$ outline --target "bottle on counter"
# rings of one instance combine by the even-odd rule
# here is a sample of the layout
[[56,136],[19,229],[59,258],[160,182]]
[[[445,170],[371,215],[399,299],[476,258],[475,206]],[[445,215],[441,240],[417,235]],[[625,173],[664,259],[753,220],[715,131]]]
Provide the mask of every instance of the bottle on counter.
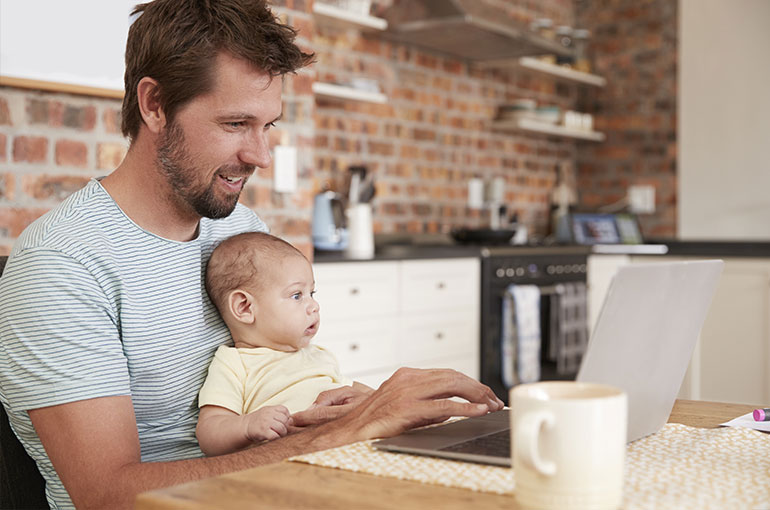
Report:
[[556,182],[550,197],[550,233],[558,240],[569,239],[569,230],[568,219],[569,213],[573,211],[577,201],[577,193],[573,175],[569,163],[565,162],[558,165]]

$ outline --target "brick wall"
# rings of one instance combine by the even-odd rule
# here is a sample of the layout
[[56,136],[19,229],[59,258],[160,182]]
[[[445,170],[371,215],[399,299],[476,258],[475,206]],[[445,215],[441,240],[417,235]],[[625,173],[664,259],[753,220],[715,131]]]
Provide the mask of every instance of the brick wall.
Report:
[[[284,86],[284,117],[272,136],[273,145],[283,138],[299,148],[299,192],[289,195],[272,192],[272,169],[260,170],[243,191],[242,202],[256,210],[274,230],[309,254],[312,197],[326,182],[339,187],[349,165],[365,164],[376,177],[375,228],[378,232],[438,232],[462,225],[485,225],[487,214],[466,208],[468,179],[503,177],[506,201],[540,236],[547,232],[549,197],[559,163],[577,163],[582,204],[592,208],[620,199],[629,183],[651,183],[657,187],[658,214],[642,220],[646,234],[670,234],[675,227],[675,99],[676,19],[675,4],[661,0],[640,3],[629,0],[614,0],[608,4],[567,0],[528,2],[517,0],[483,0],[506,9],[512,17],[524,22],[542,15],[574,27],[577,19],[594,32],[593,50],[596,72],[608,78],[608,87],[594,91],[577,85],[567,85],[521,70],[486,70],[432,52],[389,42],[386,38],[317,25],[311,13],[312,0],[272,0],[275,12],[299,31],[299,44],[317,53],[317,64],[287,79]],[[106,174],[120,162],[127,146],[119,132],[120,100],[87,97],[0,87],[0,253],[6,253],[24,227],[93,177]],[[500,103],[525,97],[567,108],[579,106],[595,111],[597,128],[609,135],[606,143],[579,142],[568,139],[491,130],[490,124]],[[389,101],[384,105],[313,98],[312,81],[343,81],[356,76],[376,79]]]
[[[120,133],[121,100],[5,87],[0,87],[0,255],[9,253],[14,241],[25,227],[94,177],[107,175],[121,162],[128,145]],[[313,98],[311,88],[313,70],[304,70],[285,79],[283,120],[271,134],[271,144],[276,145],[282,138],[299,148],[298,165],[298,191],[290,195],[272,192],[272,168],[260,170],[250,180],[241,196],[241,201],[258,212],[276,234],[292,242],[308,255],[313,253],[309,234],[312,209],[313,171],[312,151],[313,137]],[[297,2],[300,12],[282,5],[275,6],[275,12],[291,25],[306,26],[308,7]],[[302,29],[297,42],[307,49],[311,44],[306,27]]]
[[656,213],[640,215],[640,221],[644,235],[659,237],[676,237],[676,155],[677,147],[676,124],[677,25],[678,21],[677,2],[666,0],[611,0],[596,2],[583,0],[576,2],[576,18],[579,23],[592,31],[591,51],[595,72],[608,78],[608,86],[599,90],[588,90],[582,99],[587,109],[596,113],[597,129],[607,134],[607,140],[601,144],[581,146],[578,150],[578,184],[582,205],[591,208],[611,204],[623,198],[630,184],[653,185],[656,190]]
[[80,188],[92,177],[106,174],[121,162],[127,145],[120,133],[119,122],[120,103],[116,100],[92,98],[23,90],[4,87],[0,89],[0,253],[8,253],[13,241],[29,223],[53,207],[74,191]]
[[[466,62],[414,47],[392,43],[384,37],[320,26],[314,39],[314,49],[318,52],[317,79],[326,82],[344,82],[356,76],[376,79],[389,101],[384,105],[332,100],[317,100],[315,158],[318,183],[340,188],[349,165],[365,164],[376,177],[375,232],[440,232],[459,226],[484,226],[488,220],[488,212],[467,208],[467,183],[473,176],[488,180],[501,176],[505,181],[505,200],[524,222],[542,236],[547,230],[550,191],[555,181],[557,163],[574,160],[577,142],[565,139],[492,131],[490,126],[499,105],[516,98],[534,98],[540,103],[574,108],[577,98],[577,85],[559,85],[553,80],[522,71],[483,70]],[[547,16],[559,23],[573,24],[572,1],[554,0],[534,3],[506,0],[487,0],[493,4],[506,8],[512,18],[524,23],[541,16]]]

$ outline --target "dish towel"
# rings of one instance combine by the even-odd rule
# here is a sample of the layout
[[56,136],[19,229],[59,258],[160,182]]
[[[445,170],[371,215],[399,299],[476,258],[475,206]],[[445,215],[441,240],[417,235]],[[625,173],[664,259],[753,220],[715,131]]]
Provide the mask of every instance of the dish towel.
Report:
[[588,342],[587,325],[587,301],[586,284],[582,282],[570,282],[556,285],[550,301],[550,311],[549,360],[557,362],[557,373],[563,375],[577,373]]
[[540,289],[534,285],[520,285],[512,284],[507,287],[503,297],[503,308],[501,330],[501,372],[504,385],[508,388],[520,383],[537,382],[540,378],[540,356],[541,342],[540,319]]

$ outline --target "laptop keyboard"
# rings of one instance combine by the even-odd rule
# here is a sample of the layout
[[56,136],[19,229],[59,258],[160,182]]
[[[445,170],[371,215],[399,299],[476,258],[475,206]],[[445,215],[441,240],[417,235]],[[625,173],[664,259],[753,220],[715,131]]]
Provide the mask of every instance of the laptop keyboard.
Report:
[[483,436],[442,448],[441,451],[457,452],[506,458],[510,457],[510,430],[503,430],[498,432]]

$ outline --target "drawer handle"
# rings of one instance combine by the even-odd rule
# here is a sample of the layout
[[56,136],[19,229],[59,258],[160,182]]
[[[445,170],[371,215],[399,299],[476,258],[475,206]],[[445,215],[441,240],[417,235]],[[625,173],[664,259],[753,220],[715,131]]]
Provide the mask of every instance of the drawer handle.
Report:
[[354,287],[350,289],[350,294],[353,295],[358,295],[360,291],[359,290],[359,289]]
[[357,351],[359,349],[359,345],[355,343],[349,346],[350,351]]
[[437,284],[437,288],[440,290],[445,288],[446,286],[444,282],[440,282]]
[[437,332],[436,331],[435,337],[437,340],[441,340],[445,337],[444,336],[443,332],[439,332],[441,331]]

